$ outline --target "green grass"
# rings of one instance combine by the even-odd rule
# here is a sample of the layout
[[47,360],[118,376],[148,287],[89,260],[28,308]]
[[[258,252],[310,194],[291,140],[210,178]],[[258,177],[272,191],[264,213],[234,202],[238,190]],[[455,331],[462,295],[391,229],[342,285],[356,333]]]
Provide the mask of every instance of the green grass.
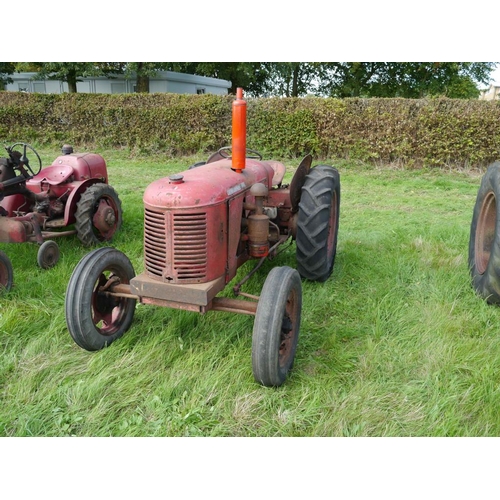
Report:
[[[75,345],[66,328],[64,309],[65,291],[72,269],[89,250],[81,247],[76,237],[59,238],[61,259],[55,268],[43,271],[36,265],[36,244],[0,244],[12,261],[16,278],[12,292],[1,297],[0,320],[0,436],[496,436],[500,434],[500,310],[477,297],[471,287],[467,265],[469,227],[480,178],[477,172],[414,170],[408,171],[343,162],[337,164],[341,177],[341,208],[337,257],[332,277],[324,284],[304,282],[301,332],[294,368],[285,384],[278,389],[264,388],[254,382],[251,366],[252,317],[212,312],[205,315],[138,304],[131,329],[110,347],[91,354]],[[104,151],[111,183],[121,198],[124,211],[124,227],[111,244],[129,256],[137,273],[143,270],[142,242],[143,230],[142,193],[151,181],[186,168],[200,157],[171,162],[160,158],[130,158],[125,151]],[[245,291],[258,294],[273,265],[296,265],[293,245],[272,262],[267,262],[246,286]],[[40,151],[45,164],[52,162],[58,151]],[[238,273],[241,278],[253,267],[249,262]]]

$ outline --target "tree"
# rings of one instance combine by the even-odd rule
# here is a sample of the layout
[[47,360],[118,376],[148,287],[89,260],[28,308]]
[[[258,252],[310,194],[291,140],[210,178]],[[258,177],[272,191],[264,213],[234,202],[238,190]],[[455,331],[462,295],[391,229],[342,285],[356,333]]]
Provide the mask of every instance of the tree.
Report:
[[320,64],[316,63],[284,62],[200,62],[196,63],[172,63],[170,70],[224,79],[231,81],[230,93],[235,94],[238,87],[244,88],[246,94],[254,97],[265,96],[273,96],[296,97],[303,96],[313,91],[315,87],[315,81],[321,72]]
[[13,81],[10,77],[15,71],[15,63],[9,62],[0,62],[0,90],[4,90],[5,86],[5,84],[10,83]]
[[268,73],[270,76],[270,81],[273,95],[288,97],[300,97],[317,91],[316,86],[319,79],[324,73],[320,63],[316,63],[283,62],[285,63],[268,63]]
[[487,62],[472,63],[468,62],[339,62],[323,64],[324,74],[319,88],[324,94],[337,97],[394,97],[421,98],[427,96],[446,96],[452,98],[477,98],[479,94],[478,83],[488,84],[490,76],[497,63]]
[[243,87],[247,95],[256,96],[272,96],[299,97],[309,94],[338,97],[396,97],[417,98],[440,95],[455,98],[476,98],[479,94],[478,84],[487,84],[496,63],[486,62],[322,62],[264,62],[260,63],[236,62],[205,62],[201,63],[174,63],[167,68],[176,71],[231,80],[231,93],[235,93],[237,87]]
[[230,93],[235,94],[238,87],[244,88],[246,94],[256,97],[269,94],[272,88],[271,82],[270,67],[268,63],[245,62],[179,62],[171,63],[166,69],[179,72],[223,79],[231,82]]
[[169,63],[161,62],[130,62],[126,63],[122,63],[125,76],[129,78],[136,77],[136,92],[149,93],[150,89],[150,78],[156,76],[158,71],[165,70],[169,67]]

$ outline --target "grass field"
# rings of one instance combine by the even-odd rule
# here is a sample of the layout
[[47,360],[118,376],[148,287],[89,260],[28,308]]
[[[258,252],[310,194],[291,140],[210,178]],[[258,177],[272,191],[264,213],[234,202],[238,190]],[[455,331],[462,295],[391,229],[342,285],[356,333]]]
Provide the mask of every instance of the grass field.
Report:
[[[37,245],[0,244],[12,261],[15,273],[13,290],[0,299],[0,436],[215,436],[220,437],[329,436],[498,436],[500,432],[500,309],[488,305],[476,296],[470,285],[467,256],[470,221],[481,174],[477,172],[397,169],[342,162],[336,164],[341,176],[341,210],[336,263],[331,278],[323,284],[303,282],[302,325],[294,368],[287,382],[278,389],[264,388],[254,382],[251,366],[252,317],[220,313],[199,314],[138,304],[131,329],[110,347],[93,353],[78,348],[67,331],[64,310],[65,289],[74,266],[89,250],[81,247],[76,237],[58,238],[62,258],[52,270],[41,270],[36,263]],[[143,224],[142,193],[151,181],[186,168],[200,157],[171,162],[160,158],[132,159],[124,152],[106,151],[110,181],[122,200],[125,223],[112,244],[130,258],[137,274],[143,270],[142,249]],[[294,245],[260,269],[246,287],[246,292],[258,294],[271,267],[277,265],[296,266]],[[41,151],[44,164],[51,163],[58,151]],[[253,267],[249,262],[239,272],[241,278]],[[289,179],[298,161],[290,165]]]

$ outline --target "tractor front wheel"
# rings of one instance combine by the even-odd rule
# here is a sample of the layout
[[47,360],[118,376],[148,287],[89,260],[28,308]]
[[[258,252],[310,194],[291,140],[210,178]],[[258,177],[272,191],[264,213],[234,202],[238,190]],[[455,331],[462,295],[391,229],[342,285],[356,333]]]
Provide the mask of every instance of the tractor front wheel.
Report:
[[326,280],[332,273],[336,252],[340,205],[340,179],[338,171],[333,167],[325,165],[318,165],[310,170],[305,180],[301,193],[297,222],[296,249],[297,269],[303,278],[321,282]]
[[60,256],[60,252],[57,243],[51,240],[46,240],[40,247],[37,254],[37,262],[39,266],[43,269],[48,269],[54,267],[58,261]]
[[11,262],[8,256],[2,251],[0,251],[0,292],[8,292],[11,290],[13,282],[13,267]]
[[298,339],[300,326],[302,298],[301,280],[298,272],[290,267],[273,267],[265,282],[259,299],[254,323],[252,341],[252,363],[254,377],[256,381],[265,386],[279,386],[283,384],[289,371],[293,365]]
[[78,200],[75,216],[76,221],[75,226],[79,240],[87,247],[98,244],[104,241],[110,241],[115,233],[120,229],[122,222],[122,213],[121,202],[115,190],[107,184],[99,183],[91,186],[83,192],[79,201]]
[[110,293],[114,284],[128,284],[135,274],[132,264],[126,255],[112,247],[103,247],[95,250],[83,257],[72,273],[66,292],[65,305],[66,322],[70,335],[79,346],[90,351],[99,350],[109,345],[124,334],[129,328],[134,316],[136,300],[129,298],[116,296]]
[[489,303],[500,304],[500,162],[494,162],[488,169],[482,179],[478,192],[474,208],[470,231],[468,262],[472,279],[472,284],[477,293]]

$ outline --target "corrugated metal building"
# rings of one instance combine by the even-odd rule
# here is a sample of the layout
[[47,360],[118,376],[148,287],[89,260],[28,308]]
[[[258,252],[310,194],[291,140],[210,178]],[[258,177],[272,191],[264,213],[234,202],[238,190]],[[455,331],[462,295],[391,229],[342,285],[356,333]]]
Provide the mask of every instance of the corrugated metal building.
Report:
[[[150,93],[158,93],[165,92],[189,94],[209,94],[226,95],[231,85],[230,81],[214,78],[167,71],[159,71],[156,76],[150,78]],[[135,92],[136,82],[135,77],[126,78],[121,74],[113,78],[101,77],[81,77],[77,83],[77,93],[99,93],[110,94]],[[14,91],[55,94],[67,92],[69,87],[66,82],[55,80],[34,80],[36,73],[16,73],[11,76],[13,82],[5,86],[5,91]]]

